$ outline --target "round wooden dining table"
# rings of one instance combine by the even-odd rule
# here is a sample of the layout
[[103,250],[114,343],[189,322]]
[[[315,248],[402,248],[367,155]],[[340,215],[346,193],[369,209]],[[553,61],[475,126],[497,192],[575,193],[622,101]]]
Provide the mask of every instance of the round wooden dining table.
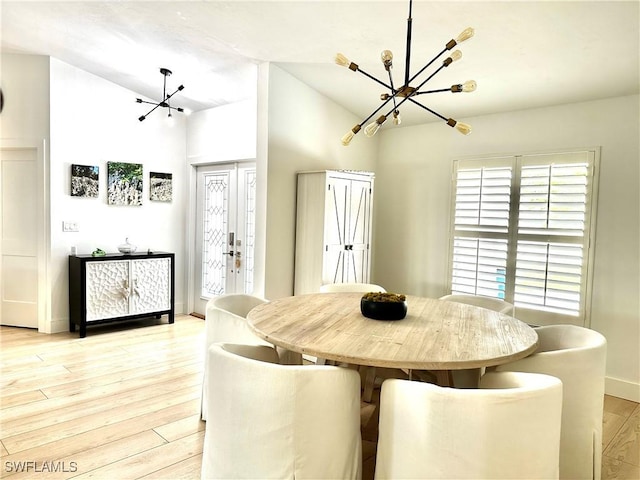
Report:
[[367,366],[394,368],[406,370],[427,370],[446,371],[487,367],[502,364],[525,357],[536,349],[539,340],[536,331],[525,323],[505,314],[466,304],[416,296],[407,296],[408,313],[404,319],[395,321],[375,320],[363,316],[360,310],[361,293],[315,293],[278,299],[256,307],[249,312],[247,319],[250,326],[258,336],[277,346],[302,354],[345,363]]

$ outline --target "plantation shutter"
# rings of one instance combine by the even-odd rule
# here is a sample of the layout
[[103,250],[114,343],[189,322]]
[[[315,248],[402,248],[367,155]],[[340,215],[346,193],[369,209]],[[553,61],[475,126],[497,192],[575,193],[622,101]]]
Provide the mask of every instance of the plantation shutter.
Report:
[[592,175],[588,152],[579,152],[551,155],[536,155],[523,157],[521,163],[518,229],[514,302],[523,307],[544,309],[558,313],[578,316],[583,314],[584,281],[583,274],[586,270],[586,251],[590,220],[587,214],[591,206],[590,188]]
[[589,294],[590,257],[589,242],[593,222],[595,181],[595,150],[577,152],[531,155],[485,159],[461,160],[454,162],[454,194],[452,251],[450,268],[451,292],[488,296],[507,300],[517,307],[518,317],[526,317],[533,323],[544,324],[562,322],[585,324],[585,308]]
[[466,163],[457,170],[455,194],[455,212],[454,217],[455,231],[453,243],[452,292],[505,298],[505,277],[507,262],[507,251],[512,177],[513,173],[512,158],[489,160],[480,167],[476,162]]

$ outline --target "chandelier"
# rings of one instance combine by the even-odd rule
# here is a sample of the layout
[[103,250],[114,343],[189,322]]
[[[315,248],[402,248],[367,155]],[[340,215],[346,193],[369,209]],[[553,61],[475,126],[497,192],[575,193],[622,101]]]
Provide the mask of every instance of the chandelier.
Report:
[[421,90],[427,82],[433,78],[437,73],[462,57],[462,53],[458,50],[453,51],[434,72],[414,87],[410,84],[439,58],[458,44],[474,36],[474,30],[470,28],[465,29],[456,39],[452,39],[446,44],[445,48],[415,74],[410,76],[411,35],[412,27],[412,0],[409,0],[409,15],[407,21],[406,52],[406,59],[404,77],[404,83],[399,88],[395,87],[391,71],[393,66],[393,55],[391,51],[385,49],[381,54],[381,60],[388,75],[388,83],[378,79],[363,70],[356,64],[349,61],[343,54],[338,53],[334,59],[337,64],[348,68],[354,72],[358,72],[386,88],[389,92],[381,94],[380,98],[383,103],[360,123],[356,125],[346,134],[341,139],[343,145],[348,146],[353,138],[362,128],[371,119],[386,106],[392,102],[392,109],[364,127],[364,132],[367,137],[371,137],[376,134],[379,129],[389,116],[393,114],[393,123],[398,126],[401,122],[399,107],[407,100],[445,121],[449,126],[454,127],[460,132],[467,135],[471,132],[471,126],[450,118],[445,117],[419,102],[415,97],[422,95],[441,92],[473,92],[477,86],[475,81],[469,80],[462,84],[455,84],[448,88],[429,90]]
[[168,117],[172,117],[171,111],[175,110],[179,112],[184,112],[184,109],[179,107],[172,107],[169,102],[170,98],[178,92],[184,89],[184,85],[180,85],[174,92],[167,96],[166,89],[166,85],[167,77],[172,74],[171,70],[164,68],[160,68],[160,73],[164,76],[163,97],[163,101],[155,103],[143,100],[140,98],[136,98],[136,103],[144,103],[154,105],[154,107],[146,114],[139,117],[138,119],[140,122],[144,121],[146,117],[159,107],[163,107],[168,109]]

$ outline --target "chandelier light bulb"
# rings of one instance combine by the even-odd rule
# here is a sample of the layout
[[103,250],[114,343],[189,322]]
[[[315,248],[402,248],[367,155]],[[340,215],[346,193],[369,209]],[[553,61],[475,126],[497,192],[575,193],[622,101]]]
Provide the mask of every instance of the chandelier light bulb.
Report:
[[380,127],[380,124],[375,121],[366,126],[364,129],[364,132],[367,137],[372,137],[376,134]]
[[393,114],[393,124],[397,126],[401,124],[401,118],[400,114],[398,110],[395,110]]
[[341,138],[341,142],[343,146],[348,146],[352,140],[355,135],[359,132],[361,128],[361,124],[356,124],[351,130],[351,131],[346,134]]
[[462,57],[462,52],[459,50],[454,50],[456,51],[452,52],[449,58],[451,58],[452,62],[454,62],[460,60]]
[[471,92],[475,91],[477,87],[477,83],[473,80],[467,80],[462,86],[462,91],[465,92]]
[[349,146],[351,142],[355,135],[352,131],[349,131],[348,133],[344,135],[341,139],[341,142],[343,146]]
[[473,36],[474,34],[474,30],[472,27],[468,27],[460,33],[456,39],[457,44],[467,40]]
[[371,123],[364,128],[364,132],[367,137],[373,137],[377,132],[382,124],[386,121],[386,117],[385,115],[381,115],[376,121]]
[[457,122],[455,126],[456,129],[461,133],[465,135],[469,135],[471,133],[471,129],[470,125],[461,122]]
[[388,70],[393,67],[392,66],[393,55],[391,51],[389,50],[383,50],[381,53],[381,59],[384,65],[386,70]]
[[346,56],[341,53],[337,53],[334,60],[336,64],[341,66],[348,67],[350,63],[350,62]]

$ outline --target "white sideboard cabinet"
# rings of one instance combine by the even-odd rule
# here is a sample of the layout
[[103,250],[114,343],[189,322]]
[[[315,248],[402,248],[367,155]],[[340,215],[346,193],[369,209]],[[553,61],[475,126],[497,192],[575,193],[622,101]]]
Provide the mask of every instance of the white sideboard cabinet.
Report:
[[374,185],[374,174],[369,172],[325,170],[325,171],[299,172],[297,176],[297,204],[294,294],[318,292],[320,286],[329,283],[345,283],[350,282],[369,283],[370,267],[372,208]]
[[135,319],[168,314],[169,323],[174,323],[174,253],[161,253],[109,254],[102,257],[94,257],[90,255],[69,256],[69,319],[71,333],[78,325],[80,337],[86,337],[87,325]]

